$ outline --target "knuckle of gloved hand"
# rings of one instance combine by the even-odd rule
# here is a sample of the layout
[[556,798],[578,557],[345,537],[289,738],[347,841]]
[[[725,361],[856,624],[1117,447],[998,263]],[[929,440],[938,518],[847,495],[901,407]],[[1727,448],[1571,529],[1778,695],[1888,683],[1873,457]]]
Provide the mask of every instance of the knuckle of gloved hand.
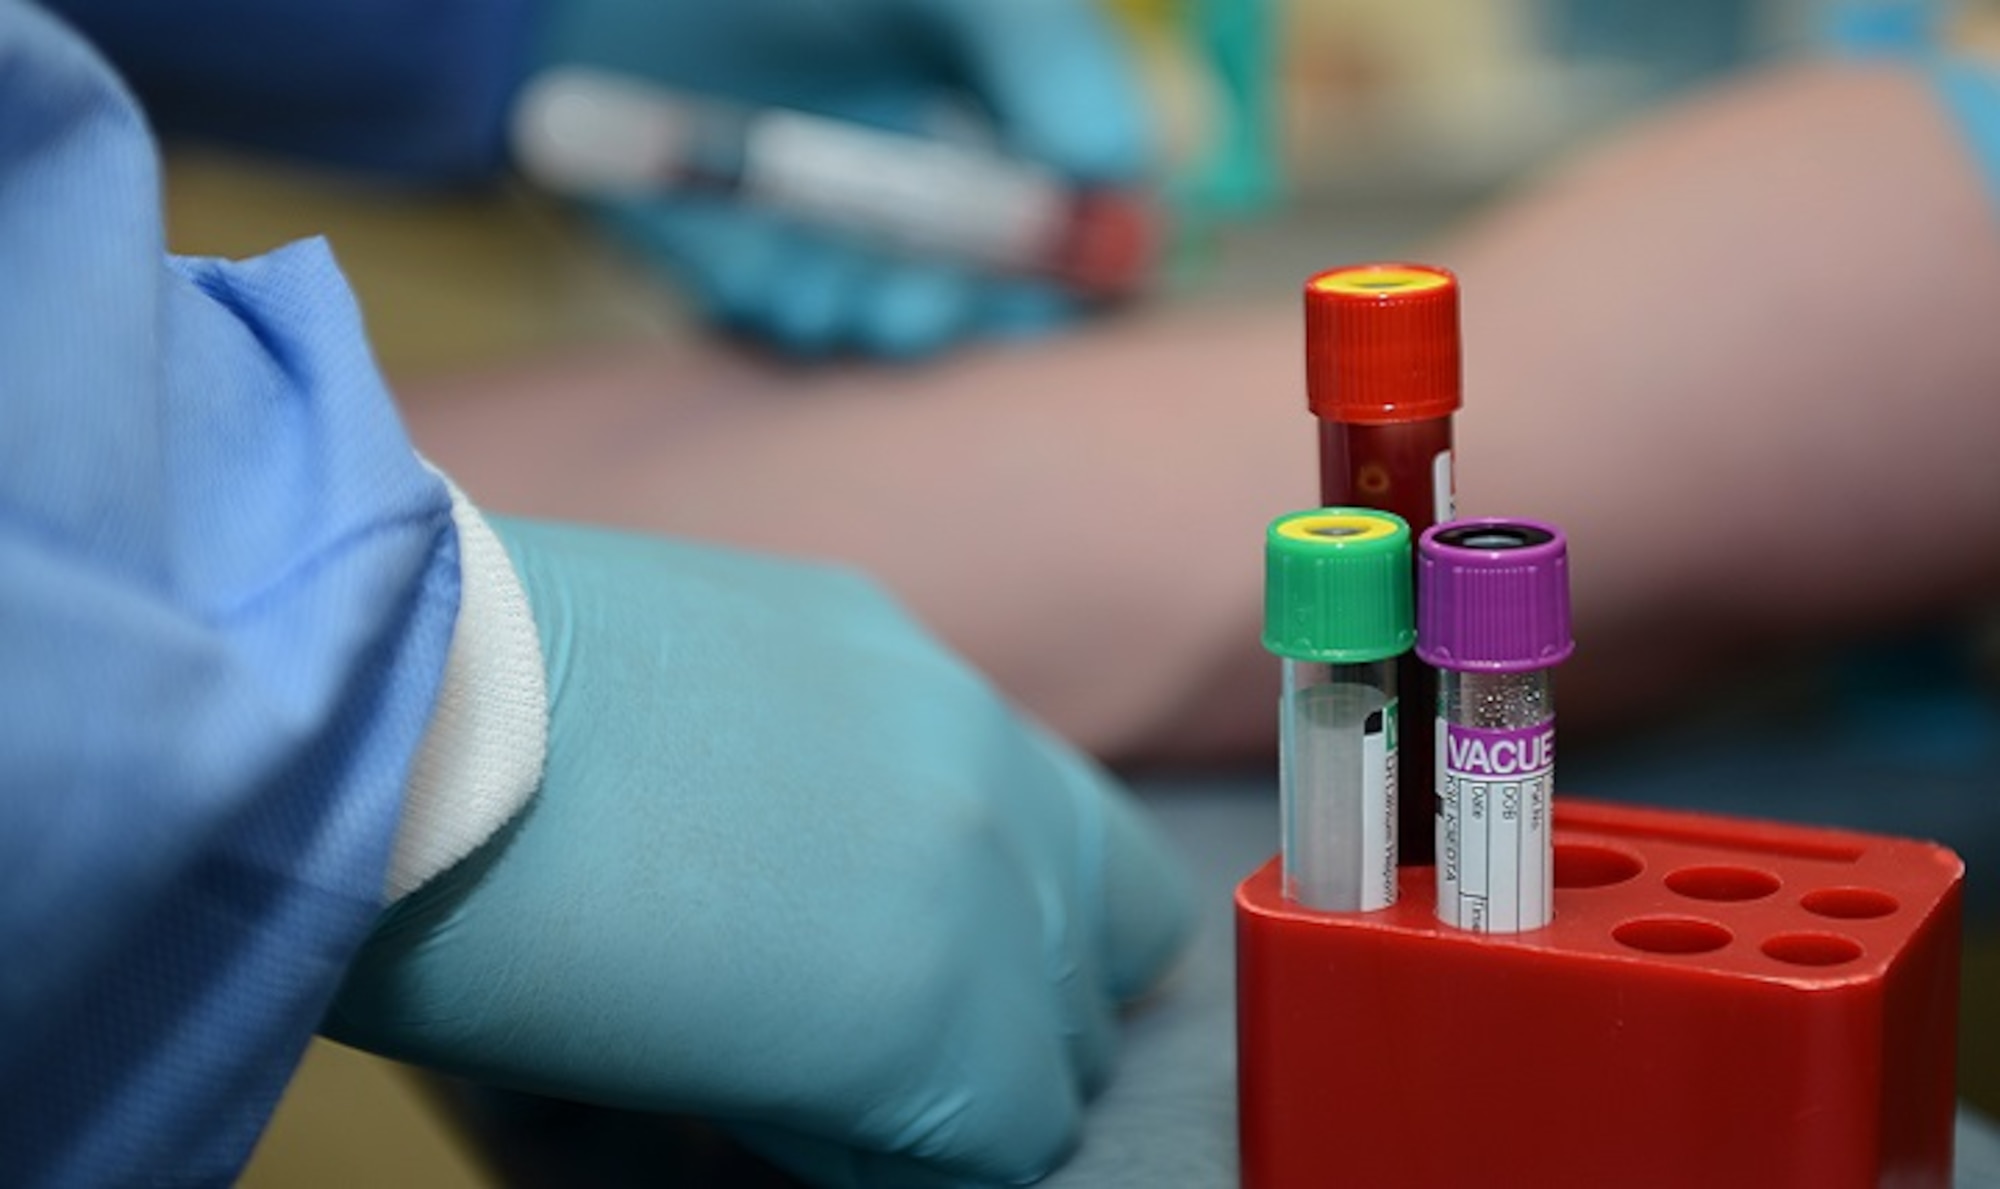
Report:
[[900,913],[896,969],[889,979],[888,998],[899,1002],[884,1015],[920,1008],[929,1000],[964,991],[966,984],[1009,974],[1001,967],[1020,952],[1032,956],[1040,951],[1035,931],[1039,918],[1028,862],[995,800],[955,782],[937,783],[897,807],[899,843],[879,860],[895,903],[884,907]]
[[[971,894],[989,886],[1012,885],[1022,879],[1003,808],[975,774],[919,773],[899,810],[912,843],[910,861],[923,869],[912,873],[911,888],[937,904],[929,919],[980,912],[980,905],[967,901]],[[950,922],[950,928],[978,922],[974,921]]]

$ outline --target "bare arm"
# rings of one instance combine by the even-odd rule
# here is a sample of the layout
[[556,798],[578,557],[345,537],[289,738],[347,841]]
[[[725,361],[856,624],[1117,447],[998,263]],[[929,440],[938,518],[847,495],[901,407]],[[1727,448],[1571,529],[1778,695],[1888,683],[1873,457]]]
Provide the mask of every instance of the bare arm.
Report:
[[[1772,74],[1640,127],[1426,254],[1465,279],[1468,395],[1459,428],[1462,509],[1549,517],[1571,530],[1582,647],[1564,677],[1566,717],[1616,717],[1634,665],[1649,665],[1655,693],[1713,670],[1728,644],[1856,629],[1934,612],[1996,587],[2000,542],[2000,237],[1993,206],[1921,81],[1888,67],[1824,66]],[[1120,759],[1232,754],[1269,746],[1273,676],[1257,645],[1261,526],[1274,513],[1314,502],[1311,423],[1303,405],[1297,306],[1289,290],[1264,309],[1160,311],[1048,346],[987,352],[927,371],[780,372],[710,352],[666,347],[411,390],[407,400],[418,441],[478,497],[504,510],[594,519],[857,563],[875,573],[1021,701],[1084,745]]]
[[1987,192],[1924,81],[1894,66],[1799,67],[1710,97],[1629,137],[1523,201],[1500,210],[1446,252],[1467,278],[1468,400],[1462,426],[1465,506],[1554,517],[1574,534],[1580,630],[1588,646],[1563,682],[1596,711],[1621,712],[1635,670],[1656,673],[1663,690],[1714,668],[1749,639],[1776,645],[1923,616],[2000,589],[2000,278],[2000,196]]

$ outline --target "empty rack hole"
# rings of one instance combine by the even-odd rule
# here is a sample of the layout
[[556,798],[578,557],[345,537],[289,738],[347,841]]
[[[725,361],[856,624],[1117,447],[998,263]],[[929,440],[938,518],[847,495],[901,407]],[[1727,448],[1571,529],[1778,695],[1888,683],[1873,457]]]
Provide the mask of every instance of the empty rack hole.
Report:
[[1814,933],[1776,935],[1764,941],[1760,947],[1764,954],[1778,961],[1794,965],[1820,967],[1837,965],[1860,958],[1864,950],[1859,943],[1850,938],[1834,934]]
[[1815,890],[1801,898],[1801,906],[1815,915],[1834,919],[1853,920],[1873,919],[1891,915],[1901,906],[1893,896],[1875,889],[1856,887],[1835,887]]
[[1758,855],[1848,863],[1858,862],[1864,852],[1863,847],[1840,840],[1801,835],[1802,831],[1775,828],[1760,830],[1722,823],[1679,820],[1627,821],[1600,807],[1571,804],[1565,807],[1560,799],[1556,800],[1555,823],[1558,828],[1619,837],[1693,845],[1740,855]]
[[1569,889],[1599,888],[1618,884],[1636,877],[1644,867],[1641,859],[1629,852],[1603,845],[1580,843],[1557,843],[1554,847],[1553,883],[1555,887]]
[[1628,947],[1646,952],[1668,954],[1695,954],[1718,950],[1729,944],[1733,938],[1729,930],[1714,922],[1693,918],[1671,917],[1632,918],[1613,929],[1613,939]]
[[1669,889],[1680,895],[1698,900],[1720,902],[1748,901],[1770,896],[1780,888],[1780,880],[1776,875],[1756,868],[1720,865],[1679,868],[1667,875],[1664,881]]

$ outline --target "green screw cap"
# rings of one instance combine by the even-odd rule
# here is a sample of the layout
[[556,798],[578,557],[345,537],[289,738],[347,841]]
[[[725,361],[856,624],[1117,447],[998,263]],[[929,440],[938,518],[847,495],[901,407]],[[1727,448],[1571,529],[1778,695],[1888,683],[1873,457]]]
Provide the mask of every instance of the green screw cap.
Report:
[[1279,656],[1301,661],[1340,664],[1368,662],[1393,657],[1411,648],[1414,638],[1411,535],[1406,522],[1392,513],[1369,509],[1335,507],[1290,513],[1273,520],[1267,531],[1264,648]]

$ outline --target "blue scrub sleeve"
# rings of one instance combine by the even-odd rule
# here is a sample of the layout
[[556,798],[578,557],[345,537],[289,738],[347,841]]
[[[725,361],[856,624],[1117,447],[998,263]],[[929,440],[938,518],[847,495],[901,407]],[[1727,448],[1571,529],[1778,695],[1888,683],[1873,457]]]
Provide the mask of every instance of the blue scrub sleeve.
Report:
[[459,602],[459,558],[446,489],[412,452],[367,349],[357,309],[325,246],[307,242],[246,263],[170,259],[163,250],[155,153],[133,103],[86,45],[37,8],[0,0],[0,591],[0,1181],[28,1185],[223,1184],[234,1176],[377,912],[406,776],[436,696]]
[[496,171],[504,161],[504,116],[525,69],[538,0],[151,0],[50,0],[121,71],[162,133],[214,139],[352,168],[436,181],[473,180]]

